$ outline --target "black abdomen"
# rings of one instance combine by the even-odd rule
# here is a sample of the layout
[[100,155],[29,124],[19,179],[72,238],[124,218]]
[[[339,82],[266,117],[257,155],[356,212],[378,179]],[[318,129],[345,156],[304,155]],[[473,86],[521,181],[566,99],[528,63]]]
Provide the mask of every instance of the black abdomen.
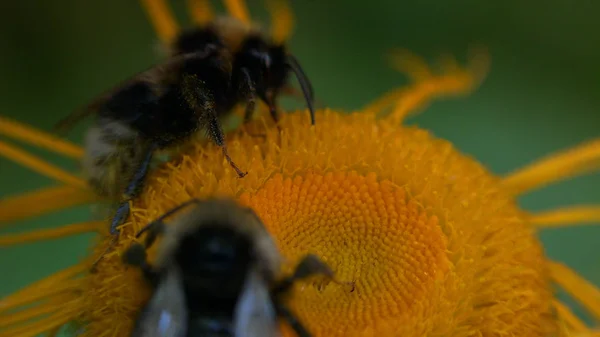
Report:
[[139,80],[133,83],[114,94],[99,112],[99,120],[108,119],[120,122],[136,131],[146,141],[153,141],[160,147],[168,146],[187,136],[198,128],[198,120],[192,108],[181,99],[178,86],[174,85],[155,91],[151,83]]
[[238,298],[245,284],[248,271],[253,260],[249,238],[230,228],[218,225],[198,229],[195,233],[191,233],[182,238],[178,249],[175,254],[175,260],[183,272],[183,284],[190,317],[220,320],[227,318],[232,321]]
[[200,336],[205,337],[233,337],[232,321],[231,317],[217,317],[191,316],[188,322],[189,322],[187,333],[187,337],[196,337]]

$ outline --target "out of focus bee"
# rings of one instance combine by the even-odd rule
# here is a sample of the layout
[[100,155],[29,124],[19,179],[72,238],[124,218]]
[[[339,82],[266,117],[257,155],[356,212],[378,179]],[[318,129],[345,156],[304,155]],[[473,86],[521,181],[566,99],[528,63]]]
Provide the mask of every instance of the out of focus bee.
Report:
[[[314,255],[308,255],[302,259],[291,276],[277,280],[276,276],[282,260],[278,250],[260,219],[252,210],[225,199],[213,199],[203,200],[193,199],[169,211],[143,228],[137,235],[147,232],[145,246],[136,242],[124,253],[125,263],[141,267],[146,279],[153,288],[153,294],[140,313],[133,331],[132,337],[228,336],[233,337],[258,337],[279,336],[278,319],[287,321],[300,337],[312,336],[296,317],[284,304],[282,300],[295,281],[320,273],[335,282],[331,269]],[[163,235],[154,264],[150,265],[146,258],[146,249],[152,245],[158,235]],[[189,211],[175,218],[171,224],[166,227],[164,219],[188,207]]]

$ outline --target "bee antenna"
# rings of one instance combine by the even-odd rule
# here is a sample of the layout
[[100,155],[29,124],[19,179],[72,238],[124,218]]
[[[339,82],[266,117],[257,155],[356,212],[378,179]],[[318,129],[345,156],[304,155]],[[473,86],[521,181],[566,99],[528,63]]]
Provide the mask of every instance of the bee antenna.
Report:
[[311,124],[314,125],[315,123],[315,116],[313,100],[314,100],[314,93],[312,85],[303,70],[296,58],[292,55],[288,55],[286,63],[296,76],[302,90],[310,112],[311,118]]

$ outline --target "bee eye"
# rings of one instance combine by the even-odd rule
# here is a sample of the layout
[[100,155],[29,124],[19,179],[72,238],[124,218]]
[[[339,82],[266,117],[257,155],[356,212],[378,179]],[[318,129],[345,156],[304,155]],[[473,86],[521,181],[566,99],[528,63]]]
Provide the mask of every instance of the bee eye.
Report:
[[257,50],[251,50],[250,53],[252,56],[259,60],[265,68],[265,69],[269,69],[271,65],[271,59],[270,55],[266,52],[262,52]]
[[268,69],[271,67],[271,58],[269,54],[265,53],[262,56],[263,64],[267,70]]

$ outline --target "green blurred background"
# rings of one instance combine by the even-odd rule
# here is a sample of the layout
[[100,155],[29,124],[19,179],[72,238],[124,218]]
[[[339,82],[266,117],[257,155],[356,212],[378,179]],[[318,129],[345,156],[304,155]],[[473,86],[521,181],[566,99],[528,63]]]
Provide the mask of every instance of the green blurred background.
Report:
[[[489,47],[492,57],[492,71],[480,89],[469,97],[437,101],[426,112],[409,120],[451,141],[462,151],[475,157],[497,174],[503,174],[559,149],[571,147],[600,134],[600,2],[591,0],[567,0],[489,1],[471,0],[449,1],[429,0],[411,1],[303,0],[293,2],[297,21],[296,30],[290,45],[312,79],[317,95],[327,106],[348,109],[359,108],[387,90],[405,84],[406,78],[387,67],[382,54],[391,48],[404,47],[433,61],[441,52],[451,52],[464,60],[469,46],[478,43]],[[0,113],[48,131],[57,120],[101,91],[159,60],[154,48],[157,42],[152,28],[137,1],[24,0],[1,2],[0,10]],[[0,249],[0,297],[75,262],[87,254],[90,235]],[[600,237],[600,225],[574,228],[548,230],[540,234],[550,257],[567,264],[600,286],[600,248],[596,247]],[[600,203],[600,174],[593,174],[558,183],[521,197],[522,207],[532,211],[577,204]],[[4,197],[50,185],[51,181],[0,158],[0,196]],[[89,212],[85,207],[19,223],[2,231],[8,233],[83,221]],[[36,153],[68,169],[77,170],[75,163],[32,149]],[[248,1],[254,18],[267,19],[260,1]],[[173,0],[173,5],[181,19],[186,19],[182,0]],[[72,140],[81,141],[82,126],[70,135]],[[585,313],[575,306],[576,311],[585,317]]]

